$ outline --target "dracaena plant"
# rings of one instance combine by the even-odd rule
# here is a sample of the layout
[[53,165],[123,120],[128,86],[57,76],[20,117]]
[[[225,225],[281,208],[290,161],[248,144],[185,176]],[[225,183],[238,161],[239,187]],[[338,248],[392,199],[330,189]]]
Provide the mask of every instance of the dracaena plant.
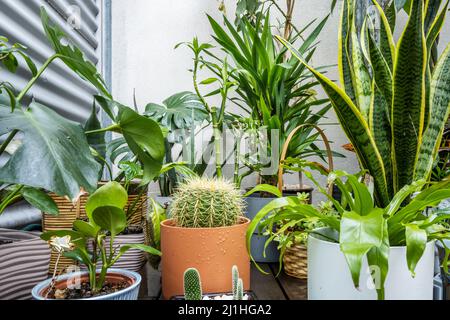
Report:
[[378,12],[380,23],[377,37],[373,34],[370,20],[366,20],[361,30],[357,29],[354,17],[354,0],[345,0],[342,7],[339,41],[339,67],[341,84],[338,85],[310,66],[301,53],[285,40],[278,38],[282,43],[291,50],[294,56],[307,66],[324,88],[332,103],[342,127],[353,145],[362,168],[368,170],[373,177],[375,186],[375,199],[378,206],[385,207],[403,187],[419,180],[428,181],[439,149],[445,124],[448,118],[450,110],[450,45],[444,50],[432,72],[430,65],[431,49],[437,38],[444,23],[449,1],[445,3],[437,13],[430,28],[426,28],[426,22],[430,12],[436,12],[430,1],[410,0],[408,21],[398,43],[393,43],[392,24],[376,0],[371,0]]
[[[41,238],[46,241],[51,241],[56,238],[70,237],[73,246],[64,251],[63,255],[69,258],[74,259],[85,265],[88,269],[90,287],[94,294],[98,292],[103,288],[109,268],[113,267],[115,263],[119,260],[121,256],[131,249],[141,250],[150,254],[160,256],[160,252],[152,247],[140,244],[127,244],[119,246],[114,246],[114,240],[120,233],[124,231],[127,225],[127,220],[124,208],[128,200],[128,195],[125,189],[117,182],[109,182],[90,196],[86,204],[86,212],[88,217],[88,221],[76,220],[73,224],[73,230],[51,231],[42,234]],[[89,250],[88,242],[92,242],[92,250]]]
[[[449,218],[448,214],[439,215],[435,214],[427,215],[423,212],[427,207],[435,206],[445,199],[450,197],[450,182],[446,181],[430,185],[423,179],[405,186],[384,206],[378,206],[368,187],[360,181],[361,175],[351,175],[341,171],[330,172],[327,182],[336,184],[343,194],[340,202],[331,197],[328,193],[314,178],[310,172],[304,171],[306,175],[333,204],[339,215],[328,215],[312,205],[306,204],[297,197],[286,197],[276,199],[262,209],[251,223],[247,232],[247,242],[250,249],[251,238],[259,223],[269,215],[269,225],[279,221],[289,221],[290,225],[307,221],[319,221],[338,233],[338,238],[328,240],[338,243],[347,261],[355,287],[359,287],[359,282],[363,258],[367,258],[369,265],[376,266],[380,269],[380,279],[372,279],[376,281],[380,280],[377,290],[379,300],[384,298],[384,285],[389,269],[389,255],[390,247],[399,246],[407,246],[406,263],[413,277],[417,264],[423,255],[427,242],[435,240],[440,241],[445,246],[444,240],[450,239],[450,227],[444,221]],[[407,205],[401,206],[412,194],[416,194]]]
[[[214,32],[214,39],[220,46],[233,60],[235,72],[231,74],[231,79],[237,83],[236,91],[237,97],[229,99],[248,114],[265,134],[267,149],[263,151],[278,164],[280,159],[281,149],[289,134],[297,127],[303,124],[317,124],[331,108],[328,99],[319,99],[314,88],[319,85],[319,81],[312,81],[309,73],[305,66],[294,57],[289,57],[287,48],[278,48],[274,40],[271,28],[269,11],[259,23],[253,24],[244,17],[241,21],[239,30],[224,17],[225,28],[209,16],[210,23]],[[319,135],[311,135],[313,128],[307,127],[298,132],[289,147],[288,156],[294,157],[323,156],[323,152],[316,144]],[[317,26],[303,41],[299,40],[302,35],[294,32],[290,37],[291,41],[298,43],[299,51],[307,56],[306,60],[310,61],[314,55],[316,40],[329,18],[325,18]],[[261,173],[263,181],[275,185],[277,181],[276,173],[277,166],[272,174],[263,173],[263,169],[268,166],[261,157],[251,168]],[[279,138],[272,138],[271,133],[279,131]]]

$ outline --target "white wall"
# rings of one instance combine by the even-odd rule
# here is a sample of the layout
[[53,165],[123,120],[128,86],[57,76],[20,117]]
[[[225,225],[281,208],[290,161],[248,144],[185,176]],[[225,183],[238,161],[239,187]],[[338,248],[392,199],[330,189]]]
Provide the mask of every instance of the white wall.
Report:
[[[190,41],[194,36],[198,36],[200,40],[205,42],[212,41],[210,37],[211,31],[205,13],[212,15],[215,19],[220,19],[221,14],[218,10],[218,1],[214,0],[128,0],[124,1],[112,0],[113,14],[113,89],[115,98],[124,103],[132,104],[133,89],[136,89],[137,100],[140,106],[144,106],[149,102],[160,102],[174,93],[186,90],[193,91],[191,75],[187,70],[191,67],[192,59],[190,52],[185,48],[173,49],[178,42]],[[314,66],[337,64],[338,9],[337,9],[322,33],[321,42],[313,60]],[[315,18],[322,18],[329,12],[330,0],[297,0],[297,4],[294,19],[297,25],[303,25]],[[358,163],[354,155],[343,150],[341,146],[349,141],[337,124],[336,126],[327,126],[327,134],[334,142],[334,150],[345,154],[347,159],[337,159],[335,167],[352,172],[358,171]],[[444,44],[450,42],[450,20],[449,18],[440,41]],[[234,0],[225,0],[230,19],[234,17]],[[330,68],[328,75],[333,79],[338,79],[336,68]],[[336,122],[334,111],[326,122]],[[297,183],[296,177],[289,177],[287,181]],[[399,19],[405,22],[405,14]],[[247,184],[254,183],[247,180]]]

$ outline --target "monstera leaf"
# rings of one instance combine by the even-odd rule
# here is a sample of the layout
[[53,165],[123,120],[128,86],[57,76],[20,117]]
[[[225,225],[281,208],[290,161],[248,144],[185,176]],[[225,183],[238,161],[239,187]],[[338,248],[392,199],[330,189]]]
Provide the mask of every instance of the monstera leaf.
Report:
[[28,109],[17,108],[13,113],[8,106],[0,105],[0,136],[18,129],[23,135],[22,144],[5,165],[0,170],[0,181],[7,183],[19,184],[47,190],[62,196],[68,196],[73,200],[79,195],[81,187],[90,193],[96,189],[98,173],[100,168],[99,164],[92,157],[86,138],[80,125],[67,120],[45,106],[33,102]]
[[85,59],[84,53],[76,46],[71,43],[68,37],[60,27],[50,21],[49,17],[44,7],[41,7],[41,19],[47,37],[55,52],[58,56],[65,64],[82,78],[93,85],[103,94],[111,98],[111,96],[106,87],[106,85],[102,77],[93,63]]
[[188,129],[192,127],[193,123],[204,121],[208,116],[204,110],[199,98],[194,94],[190,92],[182,92],[174,95],[165,100],[162,105],[151,103],[146,106],[146,114],[154,119],[172,131],[178,129]]
[[[109,147],[108,153],[111,157],[114,152],[114,159],[123,154],[128,153],[128,149],[134,154],[141,163],[143,167],[143,176],[142,183],[143,185],[148,183],[158,176],[161,169],[165,153],[164,136],[163,132],[158,123],[151,119],[139,114],[132,109],[106,97],[96,95],[95,99],[114,123],[108,130],[121,134],[124,140],[119,139],[115,141],[114,145]],[[125,146],[123,142],[127,142]]]

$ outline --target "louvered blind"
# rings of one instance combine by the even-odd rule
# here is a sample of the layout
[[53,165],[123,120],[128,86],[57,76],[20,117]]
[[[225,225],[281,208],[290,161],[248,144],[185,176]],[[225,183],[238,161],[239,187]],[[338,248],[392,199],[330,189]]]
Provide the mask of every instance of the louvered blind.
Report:
[[[85,52],[86,57],[94,63],[101,71],[101,30],[100,26],[101,20],[100,9],[102,0],[0,0],[0,34],[9,38],[11,44],[17,42],[28,47],[27,53],[34,60],[38,67],[49,57],[53,54],[53,50],[47,41],[40,20],[40,7],[44,6],[52,20],[60,25],[73,42]],[[92,97],[96,92],[95,88],[80,78],[64,65],[61,61],[57,61],[45,72],[43,76],[28,94],[29,98],[33,97],[36,101],[52,108],[62,115],[70,119],[81,122],[88,118],[91,110],[92,102]],[[12,75],[0,69],[1,78],[11,82],[17,90],[22,89],[31,77],[25,63],[21,60],[21,67],[16,74]],[[73,16],[80,18],[75,29],[69,22]]]

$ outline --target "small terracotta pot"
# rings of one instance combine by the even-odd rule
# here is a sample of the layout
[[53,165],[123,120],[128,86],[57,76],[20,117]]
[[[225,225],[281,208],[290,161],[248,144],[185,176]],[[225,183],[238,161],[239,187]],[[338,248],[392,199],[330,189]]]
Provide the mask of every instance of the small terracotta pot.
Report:
[[239,270],[239,274],[243,281],[245,291],[250,290],[250,260],[246,245],[246,232],[250,223],[249,219],[241,218],[240,223],[230,227],[212,228],[183,228],[175,226],[174,220],[167,220],[161,223],[162,274],[163,299],[169,299],[175,296],[184,295],[183,282],[184,272],[189,268],[196,268],[199,272],[201,277],[203,293],[229,292],[232,287],[232,268],[235,264]]

